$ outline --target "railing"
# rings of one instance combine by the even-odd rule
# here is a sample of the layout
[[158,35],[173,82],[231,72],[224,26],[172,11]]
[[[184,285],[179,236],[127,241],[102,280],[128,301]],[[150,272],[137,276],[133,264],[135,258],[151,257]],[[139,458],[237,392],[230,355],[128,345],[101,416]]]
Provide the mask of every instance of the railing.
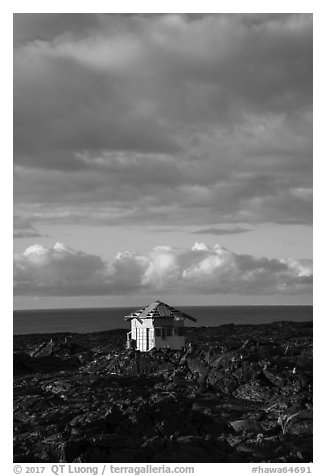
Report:
[[131,345],[131,332],[130,330],[127,334],[126,349],[130,349]]

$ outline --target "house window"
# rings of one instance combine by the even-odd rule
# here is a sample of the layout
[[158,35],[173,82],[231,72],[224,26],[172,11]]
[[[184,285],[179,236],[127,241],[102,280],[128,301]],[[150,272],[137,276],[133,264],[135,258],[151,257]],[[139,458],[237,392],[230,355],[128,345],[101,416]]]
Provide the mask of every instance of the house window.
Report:
[[168,327],[166,331],[166,335],[168,336],[172,336],[172,328],[170,327]]
[[182,327],[178,327],[178,336],[183,336],[184,334],[184,328]]
[[156,328],[155,331],[155,336],[160,337],[161,335],[161,329],[160,328]]

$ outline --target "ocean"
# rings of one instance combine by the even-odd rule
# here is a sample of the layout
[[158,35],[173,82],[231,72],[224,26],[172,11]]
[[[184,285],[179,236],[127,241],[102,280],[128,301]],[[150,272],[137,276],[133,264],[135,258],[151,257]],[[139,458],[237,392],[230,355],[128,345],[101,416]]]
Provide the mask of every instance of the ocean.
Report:
[[[13,312],[13,329],[15,335],[26,334],[69,332],[83,333],[103,331],[120,328],[129,328],[128,323],[124,321],[123,317],[135,309],[120,307],[118,308],[94,308],[38,310],[21,310]],[[198,322],[186,321],[187,326],[206,326],[211,327],[226,324],[260,324],[278,321],[311,321],[313,317],[313,306],[290,305],[270,306],[259,305],[257,306],[176,306],[181,310],[196,318]]]

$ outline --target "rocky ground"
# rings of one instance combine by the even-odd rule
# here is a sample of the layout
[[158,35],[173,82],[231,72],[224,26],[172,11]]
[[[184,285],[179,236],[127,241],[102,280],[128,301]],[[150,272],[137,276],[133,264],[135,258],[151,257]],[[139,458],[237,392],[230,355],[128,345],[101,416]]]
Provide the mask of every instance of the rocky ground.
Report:
[[214,328],[187,328],[186,333],[186,347],[182,351],[156,350],[145,353],[124,350],[125,330],[119,330],[88,334],[31,335],[14,337],[14,462],[261,462],[312,462],[312,323],[279,322],[264,325],[221,326]]

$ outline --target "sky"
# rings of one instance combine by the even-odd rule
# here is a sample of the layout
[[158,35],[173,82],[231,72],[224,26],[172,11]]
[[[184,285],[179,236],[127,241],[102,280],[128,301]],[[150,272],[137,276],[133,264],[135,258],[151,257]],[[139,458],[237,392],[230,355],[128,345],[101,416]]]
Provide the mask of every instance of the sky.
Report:
[[312,300],[312,14],[220,14],[202,15],[32,14],[14,14],[14,307],[18,309],[60,307],[139,306],[160,298],[173,305],[264,304],[310,304]]

